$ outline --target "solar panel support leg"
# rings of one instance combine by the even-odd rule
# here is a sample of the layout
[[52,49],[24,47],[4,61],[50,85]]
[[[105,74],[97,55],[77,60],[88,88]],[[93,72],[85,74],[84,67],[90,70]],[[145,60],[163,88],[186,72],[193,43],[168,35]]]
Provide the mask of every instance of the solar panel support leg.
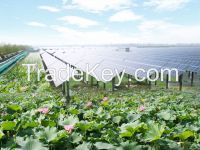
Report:
[[93,86],[93,77],[91,75],[91,86]]
[[167,73],[166,78],[166,89],[169,89],[169,75]]
[[83,72],[83,79],[82,81],[84,84],[85,80],[85,74]]
[[189,70],[188,74],[188,78],[190,78],[191,74]]
[[112,80],[112,92],[114,92],[115,88],[115,76]]
[[[151,90],[151,85],[152,85],[151,81],[149,81],[149,87]],[[150,80],[152,77],[153,76],[149,76]]]
[[63,83],[62,86],[62,92],[64,96],[65,94],[65,83]]
[[106,89],[106,83],[103,83],[103,87],[105,91]]
[[182,91],[183,81],[182,82],[183,78],[183,74],[179,75],[179,90]]
[[159,80],[161,77],[161,73],[159,71]]
[[152,85],[150,80],[149,83],[149,87],[151,90]]
[[88,86],[89,82],[88,80],[90,80],[88,78],[88,74],[85,73],[85,81]]
[[66,88],[65,86],[66,92],[66,102],[68,103],[70,100],[70,92],[69,81],[66,81],[65,84]]
[[[155,81],[155,87],[157,85],[157,81]],[[155,77],[156,79],[157,75],[155,72]]]
[[192,72],[191,77],[191,86],[193,86],[194,80],[194,72]]
[[99,81],[97,81],[97,88],[99,88]]

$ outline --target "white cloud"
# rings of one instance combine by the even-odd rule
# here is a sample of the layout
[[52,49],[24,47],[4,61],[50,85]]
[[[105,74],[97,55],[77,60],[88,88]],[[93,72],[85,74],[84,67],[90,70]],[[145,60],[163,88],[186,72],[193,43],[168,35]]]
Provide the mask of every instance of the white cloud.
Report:
[[86,28],[92,26],[98,25],[98,22],[88,19],[76,16],[66,16],[58,19],[61,20],[65,21],[70,24],[75,25],[76,25],[82,28]]
[[[145,28],[145,30],[142,30],[137,33],[128,35],[117,33],[119,32],[103,31],[84,31],[76,30],[68,28],[61,26],[52,26],[51,28],[59,33],[60,33],[60,40],[61,38],[64,43],[63,44],[67,42],[69,44],[110,44],[131,43],[200,43],[200,25],[188,26],[183,26],[170,23],[164,21],[160,21],[160,26],[159,28],[156,28],[156,25],[150,29]],[[155,22],[159,22],[159,21],[155,21]]]
[[[58,34],[52,35],[47,37],[46,34],[34,35],[30,35],[30,33],[25,33],[21,35],[17,35],[13,33],[13,35],[7,35],[9,34],[1,35],[0,36],[0,41],[1,41],[19,44],[23,44],[44,45],[57,45],[80,44],[109,44],[132,43],[200,43],[200,24],[189,26],[185,26],[177,25],[173,24],[174,25],[162,25],[165,27],[160,27],[160,29],[156,29],[156,27],[152,27],[150,28],[152,29],[139,31],[140,32],[127,36],[126,34],[122,34],[117,32],[105,31],[84,31],[76,30],[68,28],[61,26],[51,26],[50,29],[58,32],[56,33]],[[173,23],[166,22],[167,24],[171,24]]]
[[162,20],[149,20],[151,21],[145,20],[147,21],[143,21],[138,27],[140,31],[145,32],[153,32],[162,30],[166,30],[170,28],[177,28],[181,26],[176,24],[175,24]]
[[45,10],[51,12],[59,12],[61,10],[57,8],[52,6],[42,5],[44,6],[39,6],[38,9]]
[[47,25],[39,22],[33,21],[32,22],[28,22],[27,25],[35,27],[46,27]]
[[144,5],[147,6],[154,7],[158,10],[175,10],[183,6],[190,1],[188,0],[146,0],[148,1],[144,2]]
[[134,42],[133,39],[129,38],[129,37],[121,35],[122,34],[106,31],[84,31],[76,30],[68,28],[61,26],[52,26],[52,29],[56,31],[61,34],[63,41],[67,41],[68,44],[104,44],[121,43],[132,42],[130,41]]
[[68,1],[69,0],[62,0],[63,5],[66,5]]
[[72,0],[71,4],[66,5],[65,7],[68,8],[75,8],[80,9],[91,12],[98,13],[103,11],[112,10],[118,10],[124,8],[122,9],[127,8],[129,8],[133,6],[134,5],[132,1],[130,0]]
[[143,43],[147,42],[148,43],[200,43],[200,25],[187,26],[176,24],[161,20],[156,20],[152,21],[145,21],[138,26],[140,32],[138,32],[136,36],[138,37],[138,42]]
[[[99,31],[86,31],[76,30],[69,28],[61,26],[51,26],[52,29],[58,32],[60,36],[59,43],[66,44],[66,40],[68,44],[110,44],[131,43],[200,43],[200,25],[187,26],[179,25],[171,23],[164,21],[160,21],[156,20],[158,21],[147,21],[139,26],[140,27],[140,31],[138,33],[127,35],[116,32],[107,31],[103,30]],[[152,27],[147,28],[147,25],[149,25]]]
[[110,21],[114,22],[118,22],[131,21],[137,20],[142,18],[142,16],[137,15],[133,12],[130,10],[124,10],[120,11],[116,13],[109,18]]

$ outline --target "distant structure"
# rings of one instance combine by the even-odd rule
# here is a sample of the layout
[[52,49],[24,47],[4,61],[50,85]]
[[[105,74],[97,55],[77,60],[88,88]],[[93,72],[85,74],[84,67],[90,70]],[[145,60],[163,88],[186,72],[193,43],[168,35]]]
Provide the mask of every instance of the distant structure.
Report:
[[130,48],[125,48],[125,52],[130,52]]
[[128,47],[124,48],[115,49],[117,50],[115,51],[124,52],[130,52],[130,48]]

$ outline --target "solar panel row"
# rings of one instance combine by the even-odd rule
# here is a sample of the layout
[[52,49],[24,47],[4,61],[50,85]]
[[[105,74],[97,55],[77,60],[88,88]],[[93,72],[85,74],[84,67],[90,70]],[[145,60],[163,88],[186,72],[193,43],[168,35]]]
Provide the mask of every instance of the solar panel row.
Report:
[[[153,68],[159,70],[168,68],[170,69],[174,68],[178,69],[180,75],[185,71],[200,72],[200,48],[176,48],[178,47],[172,48],[144,48],[130,47],[129,51],[125,51],[127,50],[116,46],[111,46],[87,47],[79,46],[81,47],[44,48],[45,51],[41,51],[41,55],[45,63],[48,68],[56,68],[56,69],[64,67],[69,64],[85,72],[89,70],[95,66],[95,65],[99,64],[95,71],[90,74],[92,76],[99,79],[100,81],[105,82],[112,81],[107,79],[103,79],[101,75],[103,70],[108,68],[112,70],[113,74],[112,78],[116,76],[116,71],[121,73],[124,69],[126,73],[134,76],[137,69],[141,68],[145,70],[145,72],[138,72],[138,77],[143,77],[147,78],[147,71]],[[61,84],[61,81],[54,81],[55,85],[57,86]],[[69,80],[70,77],[64,76],[65,72],[63,72],[64,79]],[[155,73],[153,71],[150,75]]]

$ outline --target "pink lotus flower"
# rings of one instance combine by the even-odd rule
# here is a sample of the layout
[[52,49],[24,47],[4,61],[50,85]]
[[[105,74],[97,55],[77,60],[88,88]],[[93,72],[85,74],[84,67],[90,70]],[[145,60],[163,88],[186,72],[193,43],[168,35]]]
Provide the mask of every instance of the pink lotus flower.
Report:
[[139,111],[144,111],[145,110],[145,106],[141,105],[139,108]]
[[74,126],[72,125],[65,125],[64,128],[68,133],[71,133],[74,128]]
[[36,111],[44,114],[47,114],[49,111],[49,109],[47,108],[40,108]]
[[103,99],[104,103],[106,101],[108,101],[108,97],[104,97]]
[[87,102],[86,106],[87,108],[91,108],[93,105],[94,104],[90,101],[88,102]]

